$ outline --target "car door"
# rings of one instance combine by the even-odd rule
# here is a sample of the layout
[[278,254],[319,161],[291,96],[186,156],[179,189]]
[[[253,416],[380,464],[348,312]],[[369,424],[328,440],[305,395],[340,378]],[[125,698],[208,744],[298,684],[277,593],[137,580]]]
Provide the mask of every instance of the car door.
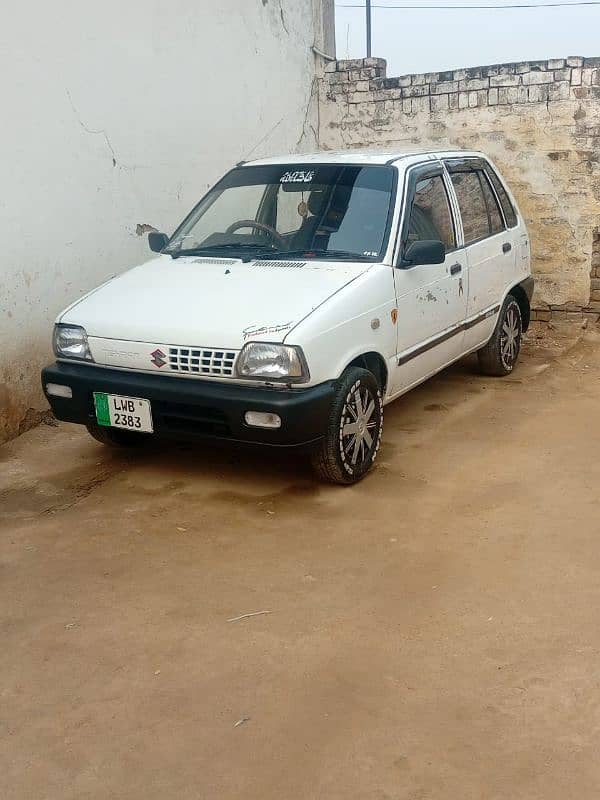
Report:
[[[451,200],[451,189],[441,163],[431,162],[409,169],[396,266],[394,273],[397,304],[397,348],[396,365],[392,379],[392,394],[397,395],[423,380],[460,356],[463,351],[464,330],[462,326],[465,317],[468,289],[466,282],[464,252],[459,245],[460,235]],[[411,266],[402,260],[408,248],[414,241],[440,240],[445,246],[445,257],[442,263]]]
[[515,268],[516,248],[513,242],[514,235],[508,230],[494,190],[491,184],[482,159],[454,159],[445,162],[452,182],[460,211],[468,272],[468,290],[464,347],[465,351],[473,350],[485,343],[492,334],[502,300]]

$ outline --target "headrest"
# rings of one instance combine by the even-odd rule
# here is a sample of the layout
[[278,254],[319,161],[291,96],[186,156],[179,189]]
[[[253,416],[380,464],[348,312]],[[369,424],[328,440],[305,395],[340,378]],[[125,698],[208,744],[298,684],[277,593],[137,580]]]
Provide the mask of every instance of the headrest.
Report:
[[326,197],[326,193],[324,189],[313,189],[308,198],[308,209],[313,216],[320,216],[323,210]]

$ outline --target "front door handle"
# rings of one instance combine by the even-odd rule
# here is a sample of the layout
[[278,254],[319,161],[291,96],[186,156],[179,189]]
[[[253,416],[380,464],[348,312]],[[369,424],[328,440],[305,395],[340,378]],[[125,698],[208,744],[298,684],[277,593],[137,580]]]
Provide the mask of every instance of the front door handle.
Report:
[[503,253],[507,253],[511,251],[512,247],[512,246],[509,242],[505,242],[502,247]]
[[451,275],[455,275],[461,272],[463,266],[459,263],[454,263],[450,268],[450,273]]

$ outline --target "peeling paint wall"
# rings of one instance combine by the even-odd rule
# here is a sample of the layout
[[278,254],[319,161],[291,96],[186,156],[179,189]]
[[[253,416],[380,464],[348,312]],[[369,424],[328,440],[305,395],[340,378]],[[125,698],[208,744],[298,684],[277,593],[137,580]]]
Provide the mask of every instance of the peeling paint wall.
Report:
[[541,318],[590,315],[597,318],[600,308],[600,291],[592,261],[593,235],[600,222],[600,58],[572,58],[505,64],[435,73],[387,78],[384,59],[341,60],[327,67],[320,94],[320,144],[323,149],[378,147],[399,150],[413,148],[460,148],[482,150],[493,158],[510,184],[530,228],[536,286],[534,302]]
[[0,31],[0,71],[3,76],[0,181],[0,231],[3,242],[0,261],[0,442],[34,422],[46,407],[39,385],[39,368],[50,359],[51,323],[61,309],[98,283],[147,257],[146,233],[152,226],[170,232],[217,177],[240,159],[276,152],[314,149],[317,123],[316,72],[324,64],[311,48],[333,52],[333,0],[225,0],[215,3],[181,0],[171,3],[106,0],[100,4],[58,0],[50,4],[9,4]]

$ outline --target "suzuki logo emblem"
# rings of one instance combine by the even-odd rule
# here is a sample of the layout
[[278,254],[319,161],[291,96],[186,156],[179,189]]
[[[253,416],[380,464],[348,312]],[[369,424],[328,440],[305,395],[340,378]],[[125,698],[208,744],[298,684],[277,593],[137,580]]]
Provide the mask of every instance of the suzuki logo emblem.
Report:
[[157,349],[151,353],[151,363],[160,368],[164,366],[167,363],[165,359],[166,354],[159,349]]

